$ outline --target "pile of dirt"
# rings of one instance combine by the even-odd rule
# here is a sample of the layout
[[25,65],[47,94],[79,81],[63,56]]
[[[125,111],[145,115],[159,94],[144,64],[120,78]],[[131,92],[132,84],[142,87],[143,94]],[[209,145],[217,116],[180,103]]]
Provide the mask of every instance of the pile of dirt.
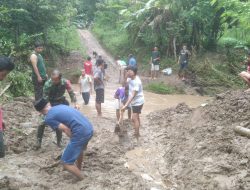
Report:
[[148,117],[151,126],[156,133],[152,135],[161,146],[164,153],[165,164],[159,168],[168,188],[174,185],[176,189],[204,189],[208,190],[217,189],[221,189],[225,190],[232,189],[250,189],[250,171],[249,167],[250,149],[250,139],[234,134],[233,127],[240,124],[248,127],[250,112],[250,93],[238,91],[228,92],[216,96],[215,101],[209,104],[204,107],[200,107],[196,109],[190,109],[186,104],[180,104],[175,108],[170,109],[150,114]]
[[4,121],[6,126],[5,135],[5,141],[7,144],[6,148],[8,153],[12,153],[13,152],[18,154],[32,148],[34,144],[35,140],[35,136],[37,126],[38,126],[41,121],[41,119],[36,112],[33,105],[33,100],[29,98],[25,97],[19,97],[17,98],[16,98],[12,101],[7,103],[2,106],[3,112]]

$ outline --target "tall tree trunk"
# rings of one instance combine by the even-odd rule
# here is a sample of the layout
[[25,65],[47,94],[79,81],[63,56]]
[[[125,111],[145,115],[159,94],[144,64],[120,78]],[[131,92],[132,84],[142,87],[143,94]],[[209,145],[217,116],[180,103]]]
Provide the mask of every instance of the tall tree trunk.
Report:
[[177,61],[177,57],[176,48],[176,37],[174,35],[173,42],[173,47],[174,53],[175,61]]

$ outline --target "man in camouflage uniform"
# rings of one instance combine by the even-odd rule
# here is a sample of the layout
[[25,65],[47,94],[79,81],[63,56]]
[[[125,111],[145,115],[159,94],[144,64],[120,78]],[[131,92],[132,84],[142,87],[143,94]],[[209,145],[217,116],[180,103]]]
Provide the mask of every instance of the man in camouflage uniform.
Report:
[[[69,103],[65,97],[64,95],[66,91],[67,91],[70,97],[71,101],[77,109],[79,107],[76,103],[76,96],[72,88],[70,81],[62,77],[62,75],[58,70],[54,70],[51,75],[51,77],[45,84],[43,90],[43,97],[50,102],[51,106],[54,106],[62,104],[65,105],[69,105]],[[37,138],[37,148],[40,148],[41,146],[43,136],[45,127],[47,127],[43,124],[38,127]],[[57,143],[58,147],[61,147],[62,132],[58,130],[56,130],[57,139]]]

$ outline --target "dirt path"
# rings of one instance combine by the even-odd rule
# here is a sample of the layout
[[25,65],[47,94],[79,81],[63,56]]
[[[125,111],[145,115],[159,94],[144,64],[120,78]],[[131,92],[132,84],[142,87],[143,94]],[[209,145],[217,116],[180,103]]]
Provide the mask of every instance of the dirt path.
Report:
[[[42,147],[39,151],[32,150],[32,142],[35,142],[35,135],[38,115],[33,111],[30,118],[20,117],[17,126],[22,132],[25,128],[27,132],[24,135],[24,139],[20,141],[18,145],[21,149],[17,154],[9,153],[4,159],[0,160],[0,189],[42,190],[47,189],[59,190],[74,189],[101,190],[105,189],[110,190],[124,189],[141,190],[152,189],[150,190],[176,189],[177,185],[164,175],[166,168],[161,167],[167,165],[164,159],[164,146],[158,143],[157,139],[161,138],[161,134],[155,131],[154,126],[149,125],[150,122],[146,116],[148,113],[174,106],[181,102],[185,102],[192,107],[196,107],[207,101],[208,97],[181,95],[175,95],[163,96],[145,92],[146,103],[143,109],[142,120],[143,122],[141,130],[142,137],[139,143],[136,143],[132,135],[133,131],[130,123],[126,121],[124,127],[124,131],[120,137],[113,133],[115,122],[115,115],[113,94],[115,90],[119,85],[117,82],[117,74],[113,58],[102,48],[98,42],[89,31],[83,30],[79,31],[83,43],[86,47],[89,54],[94,50],[103,55],[105,60],[110,63],[107,72],[111,79],[106,83],[105,96],[105,102],[103,105],[103,113],[104,117],[100,118],[96,117],[94,102],[94,95],[92,95],[89,106],[81,106],[81,111],[90,119],[93,124],[95,129],[95,133],[85,154],[84,164],[83,168],[84,180],[80,182],[76,182],[72,175],[62,169],[57,163],[62,150],[57,148],[52,142],[55,138],[55,134],[50,129],[46,129]],[[82,105],[82,100],[78,91],[78,84],[73,87],[78,95],[78,100]],[[30,126],[20,125],[28,121],[30,122]],[[63,142],[65,146],[67,142],[67,139],[64,135]]]

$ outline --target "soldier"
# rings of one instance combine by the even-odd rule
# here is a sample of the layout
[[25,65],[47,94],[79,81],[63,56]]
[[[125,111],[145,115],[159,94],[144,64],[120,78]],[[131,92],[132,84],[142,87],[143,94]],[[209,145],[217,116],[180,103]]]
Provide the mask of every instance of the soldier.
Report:
[[[64,96],[66,89],[71,99],[71,102],[74,103],[75,108],[79,108],[79,107],[76,103],[76,96],[74,92],[73,91],[70,81],[62,77],[62,75],[59,70],[54,70],[51,75],[51,79],[50,79],[45,83],[43,91],[43,96],[46,100],[50,102],[51,106],[55,106],[61,104],[65,105],[69,105],[69,103],[67,99]],[[44,123],[38,127],[37,138],[37,147],[35,148],[39,149],[41,146],[43,136],[45,127]],[[58,130],[56,130],[57,139],[57,143],[58,147],[61,147],[62,132]]]

